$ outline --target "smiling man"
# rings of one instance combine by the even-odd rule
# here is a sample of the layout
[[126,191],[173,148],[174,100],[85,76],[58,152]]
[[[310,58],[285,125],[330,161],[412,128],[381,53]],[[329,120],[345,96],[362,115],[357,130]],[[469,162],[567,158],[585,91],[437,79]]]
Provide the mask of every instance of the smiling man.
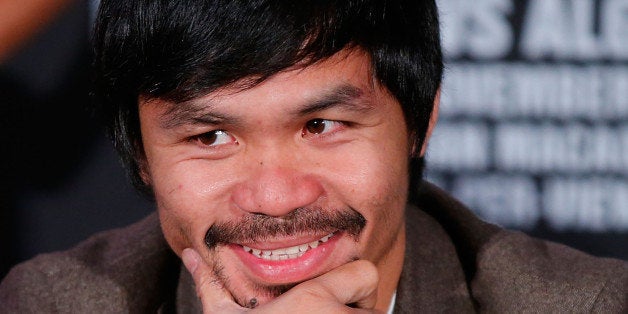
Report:
[[94,38],[96,82],[95,95],[109,124],[112,136],[136,186],[156,201],[157,213],[130,227],[98,234],[68,251],[43,255],[15,268],[0,285],[0,305],[15,312],[190,312],[225,313],[246,311],[331,313],[364,310],[384,312],[493,312],[620,311],[628,306],[628,266],[622,261],[595,258],[566,247],[538,240],[482,222],[449,195],[422,180],[422,160],[437,117],[442,67],[437,10],[434,1],[142,1],[104,0],[100,10]]

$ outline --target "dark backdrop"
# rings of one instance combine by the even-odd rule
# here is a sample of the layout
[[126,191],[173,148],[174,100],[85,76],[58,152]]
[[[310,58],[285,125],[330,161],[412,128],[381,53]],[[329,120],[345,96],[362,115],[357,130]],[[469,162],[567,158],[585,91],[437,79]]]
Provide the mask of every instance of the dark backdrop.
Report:
[[11,265],[40,253],[68,248],[97,231],[125,225],[137,220],[152,211],[153,205],[141,198],[128,184],[118,160],[100,125],[90,109],[88,96],[90,52],[88,44],[89,30],[90,2],[76,1],[56,21],[34,39],[7,63],[0,66],[0,136],[2,140],[2,151],[0,194],[0,279]]

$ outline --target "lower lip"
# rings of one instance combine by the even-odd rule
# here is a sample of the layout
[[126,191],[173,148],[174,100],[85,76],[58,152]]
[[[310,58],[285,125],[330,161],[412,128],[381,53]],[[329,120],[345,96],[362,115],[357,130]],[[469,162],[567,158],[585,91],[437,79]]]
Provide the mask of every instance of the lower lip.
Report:
[[288,284],[303,281],[318,275],[324,271],[329,261],[329,258],[339,238],[341,238],[342,233],[337,233],[326,242],[320,244],[315,248],[311,248],[298,258],[276,261],[272,261],[259,258],[250,253],[245,251],[240,245],[234,244],[228,245],[255,277],[268,284]]

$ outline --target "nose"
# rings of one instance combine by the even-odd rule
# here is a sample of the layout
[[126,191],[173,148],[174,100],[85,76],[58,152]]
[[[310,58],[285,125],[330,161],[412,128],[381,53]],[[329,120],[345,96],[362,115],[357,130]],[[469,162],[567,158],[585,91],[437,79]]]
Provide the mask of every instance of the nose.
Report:
[[233,201],[239,208],[247,212],[277,217],[283,216],[300,207],[305,207],[314,203],[323,195],[324,190],[318,177],[308,172],[306,166],[295,162],[286,162],[286,157],[271,161],[267,158],[263,161],[256,161],[252,170],[245,174],[242,183],[238,184],[233,193]]

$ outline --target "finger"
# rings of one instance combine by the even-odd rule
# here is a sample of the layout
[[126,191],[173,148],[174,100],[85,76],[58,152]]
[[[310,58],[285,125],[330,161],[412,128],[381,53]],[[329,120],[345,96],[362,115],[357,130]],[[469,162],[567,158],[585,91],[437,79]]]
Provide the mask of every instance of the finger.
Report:
[[328,294],[336,299],[340,304],[355,304],[358,308],[371,309],[375,306],[377,299],[377,289],[379,278],[377,269],[371,262],[363,260],[358,260],[341,266],[329,272],[311,280],[301,284],[312,293],[317,294]]
[[202,303],[204,313],[216,313],[241,312],[242,308],[234,301],[232,296],[224,287],[223,283],[218,280],[209,266],[204,262],[199,254],[191,248],[187,248],[182,251],[181,256],[183,263],[192,276],[196,287],[196,291]]

